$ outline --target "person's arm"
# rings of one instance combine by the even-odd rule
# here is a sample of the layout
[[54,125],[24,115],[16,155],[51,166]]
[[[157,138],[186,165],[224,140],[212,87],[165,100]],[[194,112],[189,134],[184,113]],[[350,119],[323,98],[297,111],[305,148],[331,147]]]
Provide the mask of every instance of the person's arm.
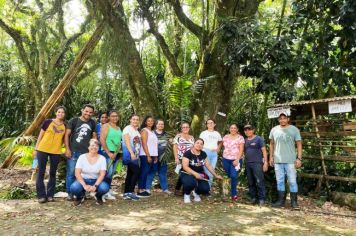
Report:
[[274,165],[273,155],[274,149],[274,143],[273,139],[270,139],[269,155],[269,163],[271,167]]
[[107,124],[104,124],[101,128],[100,142],[103,148],[103,149],[109,157],[109,158],[113,160],[115,159],[115,155],[112,153],[110,151],[107,146],[106,141],[106,140],[108,133],[109,128]]
[[66,129],[64,138],[64,142],[66,151],[65,150],[65,155],[67,158],[71,158],[72,154],[70,148],[69,142],[70,142],[71,129]]
[[264,162],[263,166],[263,170],[265,173],[268,169],[268,158],[267,151],[265,146],[264,145],[261,149],[263,156],[264,161],[262,162]]
[[301,166],[302,154],[302,142],[303,141],[299,140],[297,142],[296,140],[297,148],[297,158],[295,162],[296,167],[299,168]]
[[149,163],[153,162],[152,161],[152,159],[149,152],[147,144],[148,140],[148,133],[144,128],[141,132],[142,146],[143,149],[147,157],[148,164]]
[[124,136],[124,141],[127,148],[131,156],[132,161],[133,160],[136,160],[137,159],[135,154],[133,150],[132,149],[130,141],[130,136],[127,132]]
[[208,160],[209,159],[205,159],[205,166],[214,177],[218,179],[222,179],[222,177],[220,175],[216,174],[215,170],[213,168]]
[[33,152],[33,157],[36,157],[37,153],[37,151],[39,144],[42,139],[45,132],[42,128],[41,130],[38,137],[35,148]]
[[218,141],[218,146],[216,152],[219,153],[223,145],[223,142],[222,141]]
[[236,158],[234,162],[233,161],[234,166],[237,166],[239,162],[242,158],[244,151],[244,143],[240,143],[239,146],[239,151]]
[[198,173],[193,170],[189,167],[189,159],[183,156],[182,161],[182,166],[184,171],[190,175],[192,175],[197,179],[203,179],[203,177]]
[[90,191],[93,192],[94,192],[98,189],[97,188],[103,180],[104,179],[106,174],[106,170],[100,170],[99,173],[99,175],[94,185],[93,186],[89,186],[91,187]]
[[85,191],[90,191],[90,186],[86,185],[86,184],[82,176],[81,177],[81,173],[82,169],[80,168],[75,168],[75,175],[76,179],[83,187]]

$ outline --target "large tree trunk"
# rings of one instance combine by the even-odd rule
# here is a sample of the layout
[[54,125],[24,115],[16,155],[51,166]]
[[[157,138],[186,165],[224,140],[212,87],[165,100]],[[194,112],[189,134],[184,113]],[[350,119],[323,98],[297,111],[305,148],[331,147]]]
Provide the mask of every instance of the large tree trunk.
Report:
[[159,109],[157,99],[154,89],[150,88],[149,82],[146,77],[145,72],[140,55],[136,47],[135,42],[130,33],[123,7],[119,1],[116,1],[113,6],[111,0],[92,1],[92,2],[101,12],[106,22],[111,26],[113,34],[118,44],[124,51],[122,53],[121,59],[117,62],[124,73],[124,76],[129,85],[133,99],[133,105],[136,113],[140,115],[150,114],[153,115],[159,115]]
[[[96,46],[100,39],[103,33],[104,27],[105,27],[104,23],[100,23],[91,37],[76,57],[69,69],[54,91],[31,124],[21,136],[29,136],[33,134],[35,130],[39,128],[41,124],[50,113],[59,100],[63,98],[64,94],[73,83],[76,77],[82,69],[87,61],[90,55]],[[20,157],[16,156],[10,155],[2,164],[1,168],[13,167],[16,163],[19,158]],[[20,140],[27,140],[25,139],[17,139]]]
[[[213,76],[216,77],[205,82],[204,88],[202,93],[196,95],[195,101],[192,105],[191,109],[193,115],[192,124],[192,129],[194,134],[198,134],[204,127],[204,120],[208,118],[215,118],[217,123],[217,130],[222,132],[225,126],[226,120],[225,116],[218,115],[218,112],[228,114],[230,110],[231,97],[232,97],[234,91],[235,83],[239,73],[239,68],[229,66],[225,64],[223,60],[227,45],[222,39],[220,34],[215,34],[210,41],[209,45],[205,50],[202,55],[201,63],[197,75],[197,79]],[[253,17],[257,11],[260,0],[246,1],[229,0],[231,1],[217,1],[216,12],[217,16],[216,29],[220,28],[221,26],[227,18],[234,17],[238,20],[248,17]]]

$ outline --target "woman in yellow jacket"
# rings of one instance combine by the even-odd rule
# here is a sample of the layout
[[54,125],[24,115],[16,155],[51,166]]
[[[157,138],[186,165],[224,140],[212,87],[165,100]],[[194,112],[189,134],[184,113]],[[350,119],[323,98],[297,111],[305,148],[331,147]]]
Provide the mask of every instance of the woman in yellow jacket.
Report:
[[[38,160],[38,174],[36,182],[36,188],[38,200],[39,203],[44,203],[48,201],[54,201],[53,197],[55,192],[56,178],[56,173],[59,161],[62,153],[61,149],[64,141],[64,136],[66,128],[65,123],[65,108],[62,106],[60,106],[55,109],[55,113],[56,117],[52,119],[45,120],[42,125],[41,129],[36,145],[34,153]],[[47,187],[47,192],[44,183],[45,168],[49,157],[50,166],[49,179]]]

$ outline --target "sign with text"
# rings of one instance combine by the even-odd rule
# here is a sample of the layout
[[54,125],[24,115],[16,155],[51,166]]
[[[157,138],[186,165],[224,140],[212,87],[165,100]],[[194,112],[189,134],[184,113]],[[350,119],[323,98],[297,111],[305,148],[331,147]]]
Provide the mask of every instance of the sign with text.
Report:
[[285,107],[281,107],[271,108],[267,109],[268,117],[268,118],[272,119],[270,118],[278,118],[281,113],[283,113],[287,115],[288,116],[290,116],[291,112],[290,107],[288,106],[283,106]]
[[352,111],[352,106],[351,99],[347,100],[337,101],[329,102],[328,104],[329,114],[341,113],[350,112]]

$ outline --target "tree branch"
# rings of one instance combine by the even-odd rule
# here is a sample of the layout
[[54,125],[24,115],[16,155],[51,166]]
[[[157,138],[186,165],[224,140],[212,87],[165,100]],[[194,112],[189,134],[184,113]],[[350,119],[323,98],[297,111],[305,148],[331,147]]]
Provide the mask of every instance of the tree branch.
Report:
[[183,73],[179,66],[175,57],[170,50],[164,38],[159,32],[157,27],[154,21],[154,19],[150,11],[149,10],[149,5],[147,5],[142,1],[138,1],[139,4],[143,12],[144,17],[145,17],[148,22],[150,29],[147,31],[153,34],[158,42],[168,62],[172,72],[175,76],[181,76],[184,74]]
[[172,6],[177,17],[182,25],[183,25],[190,31],[200,39],[201,39],[203,35],[207,35],[207,32],[200,26],[195,23],[190,19],[189,19],[183,11],[183,10],[179,1],[180,0],[167,0],[168,3]]
[[[29,61],[28,55],[26,52],[24,45],[24,38],[21,34],[21,31],[15,29],[9,26],[1,19],[0,20],[0,26],[15,42],[17,48],[19,52],[20,56],[21,59],[24,64],[27,71],[32,71],[32,67]],[[27,38],[26,41],[28,40]]]

